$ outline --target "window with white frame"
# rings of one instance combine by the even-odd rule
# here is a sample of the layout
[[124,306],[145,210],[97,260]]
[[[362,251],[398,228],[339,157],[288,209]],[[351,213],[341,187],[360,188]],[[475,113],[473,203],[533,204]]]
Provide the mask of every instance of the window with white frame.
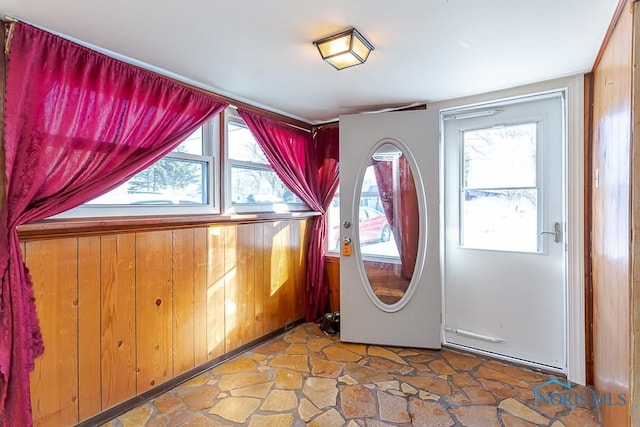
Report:
[[217,167],[216,159],[218,151],[217,128],[218,118],[216,117],[199,128],[170,153],[156,163],[113,190],[59,216],[64,217],[80,217],[95,216],[211,213],[219,212],[219,195],[218,184],[215,178]]
[[270,165],[263,151],[244,122],[233,108],[227,108],[226,113],[227,193],[227,207],[229,211],[243,212],[308,210],[308,208],[281,180]]
[[174,150],[156,163],[113,190],[82,205],[56,216],[60,218],[69,217],[87,217],[176,214],[200,214],[228,212],[275,212],[302,211],[310,209],[297,196],[290,191],[273,170],[260,147],[246,125],[233,108],[228,108],[225,113],[225,191],[226,199],[223,207],[220,200],[221,188],[217,172],[220,165],[219,116],[215,117],[193,133]]

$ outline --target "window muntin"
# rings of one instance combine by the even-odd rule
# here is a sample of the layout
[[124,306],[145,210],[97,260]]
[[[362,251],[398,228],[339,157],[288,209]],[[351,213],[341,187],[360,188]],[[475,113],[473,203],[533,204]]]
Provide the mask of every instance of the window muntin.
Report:
[[233,108],[227,108],[226,113],[226,119],[227,185],[227,210],[233,212],[293,211],[308,210],[307,206],[284,184],[273,170],[261,148],[244,122]]

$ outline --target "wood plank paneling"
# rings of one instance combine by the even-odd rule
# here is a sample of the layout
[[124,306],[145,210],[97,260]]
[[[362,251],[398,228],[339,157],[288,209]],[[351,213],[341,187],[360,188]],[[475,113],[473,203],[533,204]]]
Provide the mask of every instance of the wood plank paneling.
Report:
[[240,283],[237,277],[238,272],[237,263],[237,254],[238,250],[237,241],[237,226],[225,227],[222,231],[225,250],[224,253],[224,300],[225,340],[226,352],[238,347],[239,323],[237,318],[238,312],[237,301],[238,287]]
[[35,360],[35,368],[31,375],[31,395],[34,424],[45,426],[71,425],[78,422],[78,358],[77,261],[77,239],[63,239],[28,243],[26,263],[29,267],[34,285],[34,295],[37,302],[37,311],[45,347],[44,354]]
[[208,237],[206,228],[196,228],[194,231],[194,263],[195,267],[194,276],[194,310],[193,314],[194,320],[194,361],[196,366],[200,365],[208,360],[207,351],[207,268],[208,262],[207,258],[208,250]]
[[39,313],[45,339],[46,354],[37,360],[37,368],[32,377],[36,425],[70,425],[83,420],[154,387],[180,373],[283,327],[286,320],[296,320],[304,313],[301,301],[306,271],[307,219],[222,225],[171,230],[30,241],[20,243],[27,262],[33,273]]
[[294,277],[292,273],[292,252],[290,245],[291,224],[288,222],[281,222],[279,228],[278,251],[279,255],[277,260],[279,273],[278,284],[279,307],[280,307],[278,324],[289,321],[293,319],[295,307],[294,306],[295,293],[293,289],[294,283]]
[[102,410],[106,409],[136,395],[135,354],[136,325],[135,282],[135,234],[120,234],[122,235],[102,236],[101,241],[101,309],[100,313],[101,321],[101,360]]
[[267,223],[256,223],[254,227],[254,297],[255,323],[255,332],[257,337],[263,336],[266,332],[265,327],[265,311],[264,304],[266,283],[269,283],[266,279],[264,261],[265,263],[265,248],[264,229]]
[[173,314],[172,301],[172,231],[167,231],[136,233],[136,354],[137,394],[146,391],[164,382],[173,376],[171,356],[172,352],[172,318]]
[[306,287],[308,263],[308,250],[311,239],[311,235],[313,231],[313,224],[314,220],[313,218],[307,221],[296,221],[299,226],[299,244],[298,248],[299,268],[297,272],[300,278],[299,292],[301,293],[300,297],[301,307],[296,318],[304,317],[306,309],[305,310],[306,302],[306,293],[307,285]]
[[79,380],[79,420],[81,421],[101,411],[101,367],[100,352],[101,342],[100,316],[101,308],[100,253],[100,237],[82,237],[77,239],[78,249],[78,354],[79,368],[78,372]]
[[329,287],[329,311],[334,312],[340,311],[340,258],[335,256],[325,258],[325,274],[326,274]]
[[224,354],[225,350],[225,311],[224,307],[225,297],[225,250],[224,227],[211,226],[208,230],[207,280],[207,355],[209,360]]
[[[593,227],[592,254],[594,313],[594,384],[598,393],[610,393],[614,396],[623,393],[629,396],[630,374],[630,314],[629,310],[630,278],[630,188],[631,74],[632,70],[631,51],[632,17],[629,4],[627,3],[611,35],[594,72],[593,111],[593,175],[595,182],[593,189]],[[603,405],[601,409],[604,426],[630,426],[629,405],[613,406]]]
[[[237,254],[236,261],[236,314],[237,345],[240,346],[248,343],[256,338],[255,327],[255,228],[255,224],[244,224],[238,226],[236,238],[236,250]],[[227,351],[231,351],[228,347]]]
[[291,253],[290,274],[292,279],[293,305],[291,321],[305,316],[305,307],[304,294],[306,279],[306,260],[301,246],[305,243],[305,232],[304,223],[299,221],[293,221],[288,224],[290,231],[290,240],[289,244]]
[[[631,119],[632,127],[631,157],[632,167],[631,172],[632,182],[631,209],[632,213],[631,220],[632,227],[631,270],[631,328],[630,351],[631,359],[630,363],[631,379],[630,413],[631,425],[635,426],[640,425],[640,242],[637,237],[640,230],[640,68],[636,65],[633,67]],[[640,57],[640,4],[636,0],[633,4],[633,29],[632,42],[634,63],[636,64]]]
[[173,321],[173,374],[177,375],[195,366],[195,349],[194,336],[195,332],[194,325],[195,317],[194,296],[195,268],[194,229],[173,230],[173,247],[172,251],[173,271],[173,299],[174,313],[172,317]]
[[280,303],[280,296],[283,292],[282,288],[284,285],[286,274],[282,245],[282,223],[278,221],[271,223],[265,224],[264,233],[263,261],[264,273],[267,283],[265,283],[264,292],[265,332],[266,334],[278,328],[281,323],[283,308]]

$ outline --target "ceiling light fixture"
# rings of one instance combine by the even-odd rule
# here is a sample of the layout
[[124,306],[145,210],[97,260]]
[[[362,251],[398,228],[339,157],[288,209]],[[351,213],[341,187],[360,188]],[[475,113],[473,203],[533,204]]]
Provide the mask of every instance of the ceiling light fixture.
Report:
[[335,68],[339,70],[364,63],[367,59],[370,53],[374,48],[372,44],[354,28],[349,29],[312,42],[318,49],[323,59]]

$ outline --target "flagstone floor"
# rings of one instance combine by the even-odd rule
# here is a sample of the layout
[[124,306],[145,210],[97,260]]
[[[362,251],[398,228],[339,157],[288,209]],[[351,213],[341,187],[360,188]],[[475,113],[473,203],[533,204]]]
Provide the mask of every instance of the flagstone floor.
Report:
[[[598,412],[580,398],[577,406],[558,405],[534,399],[534,389],[552,379],[565,383],[563,379],[489,359],[469,355],[446,349],[437,351],[341,343],[337,337],[324,335],[316,324],[307,323],[300,326],[260,346],[218,366],[106,424],[111,427],[155,426],[240,426],[263,427],[307,426],[328,427],[438,426],[519,427],[533,426],[576,427],[600,426]],[[572,390],[565,390],[557,383],[539,387],[537,396],[546,396],[554,392],[568,392],[582,396],[591,395],[591,389],[574,385]]]

